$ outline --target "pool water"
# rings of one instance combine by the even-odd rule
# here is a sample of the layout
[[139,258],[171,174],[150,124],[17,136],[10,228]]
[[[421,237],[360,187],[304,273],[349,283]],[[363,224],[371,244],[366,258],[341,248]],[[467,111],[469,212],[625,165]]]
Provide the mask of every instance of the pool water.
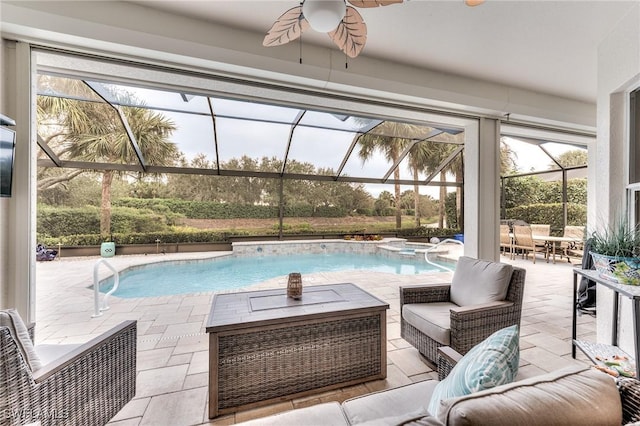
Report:
[[[336,253],[323,255],[313,254],[306,254],[282,256],[246,257],[223,257],[204,261],[184,262],[165,262],[146,265],[121,272],[119,289],[112,295],[124,298],[146,297],[236,289],[254,284],[280,276],[285,276],[292,272],[299,272],[304,274],[350,270],[361,270],[408,275],[443,271],[425,262],[411,259],[396,259],[373,255]],[[103,281],[100,290],[109,291],[113,278]]]

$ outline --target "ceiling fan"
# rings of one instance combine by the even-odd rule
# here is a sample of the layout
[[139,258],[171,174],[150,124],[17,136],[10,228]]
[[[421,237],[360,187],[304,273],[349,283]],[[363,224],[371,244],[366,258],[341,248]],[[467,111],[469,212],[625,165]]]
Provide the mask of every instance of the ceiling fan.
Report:
[[[367,27],[356,7],[369,8],[400,3],[404,0],[302,0],[299,6],[289,9],[277,19],[263,40],[263,46],[268,47],[283,45],[301,37],[302,33],[310,27],[319,32],[326,32],[334,43],[349,57],[354,58],[360,54],[366,44]],[[464,0],[465,5],[473,7],[482,4],[485,0]]]

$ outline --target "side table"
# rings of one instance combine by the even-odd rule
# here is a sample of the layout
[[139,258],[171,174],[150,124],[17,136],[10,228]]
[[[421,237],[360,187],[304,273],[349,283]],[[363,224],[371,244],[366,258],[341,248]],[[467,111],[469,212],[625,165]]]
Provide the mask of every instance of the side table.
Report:
[[[638,354],[640,354],[640,341],[638,337],[638,331],[640,331],[640,318],[638,314],[640,311],[640,286],[634,286],[619,284],[601,277],[597,271],[593,270],[586,270],[577,268],[573,270],[573,302],[572,325],[572,356],[575,360],[577,347],[593,362],[597,364],[596,355],[607,357],[615,355],[621,355],[629,357],[630,359],[637,360]],[[613,304],[612,323],[611,344],[595,343],[577,339],[577,309],[578,297],[577,293],[579,276],[585,277],[607,288],[611,289],[614,293]],[[634,345],[634,355],[628,354],[618,347],[618,318],[619,302],[620,296],[626,297],[630,299],[632,303]],[[640,363],[636,362],[636,378],[640,378]]]

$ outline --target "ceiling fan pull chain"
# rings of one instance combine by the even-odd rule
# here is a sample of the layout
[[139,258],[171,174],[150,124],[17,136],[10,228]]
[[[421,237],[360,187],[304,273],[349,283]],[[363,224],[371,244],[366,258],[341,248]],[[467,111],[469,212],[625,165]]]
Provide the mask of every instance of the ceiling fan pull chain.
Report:
[[345,69],[348,69],[348,60],[349,58],[347,54],[345,52]]
[[[301,22],[304,18],[305,19],[301,9],[300,8],[299,23],[300,28],[299,47],[299,64],[302,64],[302,37],[303,35]],[[302,8],[304,1],[305,0],[301,0],[303,1],[300,1],[300,7]]]

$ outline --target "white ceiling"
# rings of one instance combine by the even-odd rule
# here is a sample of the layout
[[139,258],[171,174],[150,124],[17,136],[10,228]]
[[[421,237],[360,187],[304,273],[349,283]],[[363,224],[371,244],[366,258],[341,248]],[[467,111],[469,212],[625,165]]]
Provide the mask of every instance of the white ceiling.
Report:
[[[482,5],[474,8],[465,6],[462,0],[439,1],[427,0],[405,0],[405,3],[370,9],[359,9],[368,26],[368,40],[362,55],[480,79],[584,101],[595,103],[597,87],[597,46],[622,17],[626,15],[637,1],[558,1],[488,0]],[[145,6],[260,33],[266,33],[273,22],[288,9],[299,5],[299,1],[240,0],[228,1],[169,1],[147,0],[133,2]],[[332,45],[326,35],[309,31],[304,36],[304,43]]]

